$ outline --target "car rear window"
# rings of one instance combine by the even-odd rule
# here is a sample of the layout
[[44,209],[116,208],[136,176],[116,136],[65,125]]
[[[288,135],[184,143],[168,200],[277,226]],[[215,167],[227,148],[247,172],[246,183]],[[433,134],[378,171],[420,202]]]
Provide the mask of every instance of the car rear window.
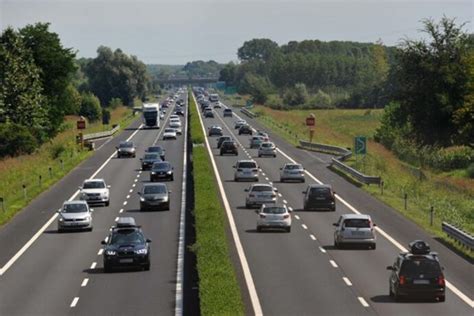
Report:
[[126,148],[133,147],[133,143],[129,142],[125,142],[127,143],[120,143],[119,147],[120,146],[122,148]]
[[68,213],[80,213],[85,212],[87,211],[87,207],[86,205],[81,203],[82,204],[66,204],[63,209],[63,212]]
[[441,272],[440,266],[437,261],[431,260],[424,258],[417,259],[413,258],[411,259],[403,261],[400,273],[407,276],[418,276],[419,274],[432,275],[439,275]]
[[232,112],[232,110],[230,109],[225,109],[224,112]]
[[269,186],[255,186],[251,188],[253,192],[258,192],[273,191],[273,188]]
[[144,189],[144,194],[155,194],[166,193],[166,187],[163,185],[155,185],[151,186],[145,186]]
[[105,188],[105,186],[104,182],[100,181],[87,181],[89,182],[85,182],[83,186],[84,189],[92,189],[101,188]]
[[271,148],[273,144],[269,143],[264,143],[260,146],[265,147]]
[[150,152],[161,152],[164,150],[160,147],[149,147],[148,150]]
[[170,164],[168,163],[154,163],[153,165],[153,169],[158,170],[165,170],[170,169]]
[[144,159],[156,159],[158,158],[158,154],[146,154],[144,157]]
[[266,207],[263,209],[263,213],[270,214],[282,214],[286,213],[286,209],[283,207]]
[[320,197],[327,197],[331,195],[330,190],[329,188],[320,188],[314,187],[310,189],[310,194],[311,196]]
[[170,128],[166,128],[164,132],[166,133],[175,132],[175,129]]
[[238,168],[257,168],[256,163],[252,162],[241,162],[238,164]]
[[300,165],[286,165],[285,169],[290,170],[298,170],[302,169],[302,166]]
[[346,219],[344,222],[344,226],[350,228],[370,228],[370,221],[367,219]]
[[120,229],[115,232],[112,236],[111,240],[111,244],[118,244],[122,245],[131,244],[143,244],[145,243],[145,239],[143,235],[136,229]]

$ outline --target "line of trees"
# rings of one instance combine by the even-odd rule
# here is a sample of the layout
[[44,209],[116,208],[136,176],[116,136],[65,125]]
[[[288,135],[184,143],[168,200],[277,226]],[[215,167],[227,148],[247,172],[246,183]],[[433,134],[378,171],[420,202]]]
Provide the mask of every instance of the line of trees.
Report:
[[64,48],[57,33],[49,31],[49,23],[38,23],[15,30],[9,26],[0,35],[0,157],[31,153],[41,144],[55,136],[61,128],[65,115],[84,115],[92,122],[110,114],[107,108],[110,104],[115,106],[119,103],[132,106],[134,98],[145,98],[149,83],[145,65],[135,57],[126,55],[119,49],[113,52],[108,47],[99,47],[97,57],[93,59],[76,59],[76,52],[71,48]]

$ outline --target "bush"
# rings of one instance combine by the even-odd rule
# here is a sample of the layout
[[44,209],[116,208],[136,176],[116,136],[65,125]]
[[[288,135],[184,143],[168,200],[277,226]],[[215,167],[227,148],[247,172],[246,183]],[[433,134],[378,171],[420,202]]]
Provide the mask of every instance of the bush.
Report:
[[467,171],[467,174],[469,178],[474,179],[474,162],[470,164],[466,171]]
[[67,148],[63,143],[56,143],[51,146],[50,151],[52,159],[54,159],[54,160],[59,158],[63,152],[65,152]]
[[121,99],[119,98],[112,98],[109,103],[108,107],[112,109],[115,109],[120,106],[124,104],[123,103]]
[[429,165],[436,169],[443,170],[448,171],[446,170],[462,169],[467,168],[470,164],[474,163],[474,149],[467,146],[455,146],[453,147],[443,148],[435,151],[429,158]]
[[4,124],[0,124],[0,157],[11,156],[15,156],[23,154],[31,154],[37,148],[38,144],[37,140],[32,134],[32,132],[30,128],[14,123],[8,123]]
[[297,83],[292,87],[286,90],[283,99],[285,103],[291,106],[301,105],[307,102],[308,98],[308,94],[305,83]]
[[94,94],[90,93],[86,93],[82,94],[82,99],[81,106],[79,114],[86,117],[92,122],[97,120],[102,117],[101,116],[102,111],[99,100]]

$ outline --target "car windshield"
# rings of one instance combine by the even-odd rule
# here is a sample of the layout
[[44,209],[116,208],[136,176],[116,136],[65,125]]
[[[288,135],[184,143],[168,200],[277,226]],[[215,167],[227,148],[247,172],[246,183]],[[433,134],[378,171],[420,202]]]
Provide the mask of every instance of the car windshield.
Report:
[[227,147],[235,146],[235,143],[232,141],[224,141],[222,145],[222,146]]
[[78,213],[87,212],[87,205],[85,204],[79,203],[81,204],[68,204],[64,205],[63,210],[64,213]]
[[273,144],[269,143],[264,143],[263,142],[262,147],[266,147],[269,148],[273,147]]
[[170,164],[168,163],[156,163],[153,165],[153,169],[156,170],[166,170],[170,169]]
[[314,187],[310,189],[310,195],[313,196],[322,197],[326,197],[330,195],[330,191],[329,188],[322,188]]
[[418,276],[419,274],[432,275],[439,275],[441,272],[439,263],[436,261],[423,258],[419,259],[412,258],[408,260],[404,260],[401,268],[400,274],[408,276]]
[[238,168],[256,168],[256,164],[253,162],[241,162],[238,164]]
[[144,187],[144,194],[157,194],[166,193],[167,191],[165,186],[163,185],[150,185]]
[[370,220],[366,219],[346,219],[344,222],[344,226],[348,228],[370,228]]
[[105,188],[105,183],[101,181],[88,181],[84,183],[83,188],[86,189],[92,189]]
[[149,147],[148,150],[148,152],[155,152],[159,153],[163,152],[163,149],[160,147]]
[[115,232],[112,236],[110,244],[124,245],[131,244],[135,245],[138,244],[143,244],[145,243],[145,239],[143,235],[139,230],[135,229],[120,229]]
[[158,154],[145,154],[144,159],[150,160],[154,159],[158,159]]
[[175,131],[175,129],[170,128],[166,128],[164,132],[167,133],[174,133]]
[[262,212],[268,214],[282,214],[286,213],[286,209],[283,207],[265,207]]
[[232,112],[232,110],[230,109],[225,109],[224,112]]
[[255,186],[253,187],[252,188],[252,192],[258,192],[273,191],[273,188],[269,186]]
[[128,148],[133,147],[133,143],[129,142],[125,142],[127,143],[121,143],[120,146],[122,148]]
[[287,165],[286,164],[285,169],[290,170],[301,170],[302,168],[302,166],[300,165]]

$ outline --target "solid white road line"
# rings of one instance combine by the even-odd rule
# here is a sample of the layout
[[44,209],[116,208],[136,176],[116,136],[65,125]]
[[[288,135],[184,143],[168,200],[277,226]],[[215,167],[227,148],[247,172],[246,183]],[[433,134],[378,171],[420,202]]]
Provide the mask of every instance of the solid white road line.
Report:
[[89,279],[87,278],[85,278],[81,284],[81,287],[83,287],[87,286]]
[[339,267],[338,266],[334,260],[329,260],[330,264],[335,268]]
[[[246,257],[244,251],[231,210],[222,182],[221,178],[216,165],[208,139],[200,113],[196,103],[195,103],[202,129],[205,136],[205,142],[209,154],[220,192],[228,218],[229,224],[236,248],[241,264],[245,280],[249,293],[253,309],[254,315],[263,315],[259,299]],[[221,120],[220,116],[216,116]]]
[[100,255],[98,256],[102,255],[104,250],[102,248],[100,249],[99,250],[97,254],[98,255]]
[[358,297],[358,299],[362,305],[362,306],[367,307],[369,307],[369,305],[365,300],[363,297]]
[[317,238],[312,234],[311,233],[310,238],[313,240],[317,240]]
[[[182,185],[181,205],[180,212],[179,234],[178,245],[177,270],[176,274],[175,307],[175,316],[183,316],[183,291],[184,269],[185,243],[185,233],[186,211],[186,194],[187,172],[187,142],[188,128],[189,124],[188,119],[186,119],[185,128],[183,132],[184,137],[183,162]],[[186,113],[188,118],[189,116],[188,111]],[[187,99],[185,104],[188,104],[188,100]],[[189,104],[187,107],[189,112]]]
[[319,249],[322,253],[326,253],[326,250],[322,247],[320,245]]
[[343,281],[345,282],[347,286],[352,286],[352,284],[350,280],[346,277],[343,277]]
[[79,300],[79,297],[74,297],[74,298],[70,305],[71,308],[74,308],[77,304]]
[[302,224],[303,229],[307,230],[309,228],[304,224]]
[[95,269],[95,268],[97,264],[96,262],[93,262],[90,267],[90,269]]
[[[472,308],[474,308],[474,301],[461,291],[453,284],[447,280],[445,280],[446,286],[462,300],[468,305]],[[404,247],[397,241],[387,233],[379,226],[376,226],[375,229],[398,249],[404,253],[408,250]],[[357,214],[361,214],[356,208],[351,205],[341,197],[336,194],[335,196],[339,201],[345,205],[352,211]],[[285,157],[292,163],[297,163],[296,161],[281,150],[281,149],[277,148],[277,151]],[[309,171],[305,170],[305,174],[307,175],[319,184],[324,184],[312,174]],[[240,116],[234,113],[237,118],[242,119]]]

